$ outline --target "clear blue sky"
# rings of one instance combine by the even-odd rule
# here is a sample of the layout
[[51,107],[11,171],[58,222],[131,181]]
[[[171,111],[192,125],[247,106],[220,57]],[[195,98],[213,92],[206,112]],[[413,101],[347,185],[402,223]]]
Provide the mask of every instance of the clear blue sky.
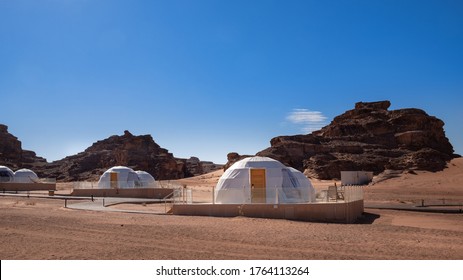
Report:
[[393,108],[418,107],[444,120],[446,132],[457,153],[463,154],[463,1],[354,1],[240,1],[234,0],[188,1],[46,0],[39,1],[0,0],[0,95],[3,105],[0,111],[0,122],[9,126],[9,131],[21,140],[24,148],[33,150],[50,161],[82,151],[96,141],[129,130],[134,134],[151,134],[157,143],[179,157],[197,156],[206,161],[225,162],[227,153],[233,151],[243,154],[253,154],[269,146],[269,140],[274,136],[299,134],[328,123],[333,117],[353,108],[355,102],[390,99]]

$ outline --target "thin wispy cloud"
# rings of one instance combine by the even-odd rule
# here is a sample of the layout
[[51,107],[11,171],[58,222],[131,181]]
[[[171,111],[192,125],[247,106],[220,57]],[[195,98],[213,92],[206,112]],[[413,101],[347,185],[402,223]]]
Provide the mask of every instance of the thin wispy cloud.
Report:
[[322,114],[324,113],[317,111],[313,111],[306,109],[293,109],[293,111],[288,114],[286,118],[289,122],[296,124],[301,126],[301,131],[304,133],[310,133],[320,129],[327,124],[326,123],[327,117]]

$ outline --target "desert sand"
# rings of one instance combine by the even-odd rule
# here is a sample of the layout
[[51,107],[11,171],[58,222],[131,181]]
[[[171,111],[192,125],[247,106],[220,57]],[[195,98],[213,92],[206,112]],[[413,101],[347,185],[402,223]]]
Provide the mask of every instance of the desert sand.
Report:
[[[458,213],[450,214],[406,211],[366,208],[364,216],[355,224],[331,224],[238,217],[234,218],[195,217],[149,214],[120,213],[74,210],[64,208],[63,200],[19,197],[0,197],[0,207],[2,215],[0,222],[0,259],[7,259],[308,259],[463,259],[463,214]],[[436,173],[426,172],[412,172],[365,187],[365,204],[400,205],[416,205],[423,200],[428,204],[452,204],[455,209],[461,209],[463,202],[463,158],[452,160],[445,170]],[[206,202],[212,200],[212,189],[221,174],[221,170],[197,177],[161,183],[166,184],[186,185],[193,190],[194,200]],[[160,205],[126,205],[117,205],[117,209],[157,209]],[[334,182],[312,180],[318,190]],[[60,184],[57,189],[62,193],[68,192],[71,184]]]

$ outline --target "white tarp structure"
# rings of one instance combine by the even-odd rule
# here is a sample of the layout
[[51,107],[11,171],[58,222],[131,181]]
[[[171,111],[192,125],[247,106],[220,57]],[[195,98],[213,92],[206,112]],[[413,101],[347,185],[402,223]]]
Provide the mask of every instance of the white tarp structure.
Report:
[[[154,178],[149,174],[143,171],[139,171],[135,172],[134,170],[128,167],[122,166],[116,166],[109,169],[102,174],[98,182],[98,188],[102,189],[117,188],[138,188],[155,187]],[[137,172],[141,172],[141,175],[137,174]],[[148,178],[147,174],[152,178]]]
[[9,168],[5,166],[0,166],[0,182],[13,182],[14,180],[14,172]]
[[315,201],[315,191],[308,178],[296,169],[284,165],[278,161],[267,157],[258,157],[256,156],[243,159],[233,164],[220,178],[215,191],[215,202],[225,204],[237,204],[260,203],[275,204],[282,203],[306,203]]
[[341,183],[343,186],[348,185],[368,185],[373,179],[373,172],[359,171],[341,171]]
[[157,185],[157,184],[153,176],[147,172],[145,171],[135,171],[138,177],[140,182],[143,187],[156,187]]
[[29,169],[18,169],[14,174],[14,182],[17,183],[39,183],[39,179],[36,173],[33,171]]

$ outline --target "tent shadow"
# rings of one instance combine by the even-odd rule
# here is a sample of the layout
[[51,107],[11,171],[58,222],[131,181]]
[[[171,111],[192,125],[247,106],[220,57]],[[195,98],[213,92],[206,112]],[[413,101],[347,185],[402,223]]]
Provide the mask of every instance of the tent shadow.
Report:
[[357,219],[356,224],[373,224],[373,223],[376,219],[380,218],[380,215],[375,214],[366,212],[363,212],[362,216]]

